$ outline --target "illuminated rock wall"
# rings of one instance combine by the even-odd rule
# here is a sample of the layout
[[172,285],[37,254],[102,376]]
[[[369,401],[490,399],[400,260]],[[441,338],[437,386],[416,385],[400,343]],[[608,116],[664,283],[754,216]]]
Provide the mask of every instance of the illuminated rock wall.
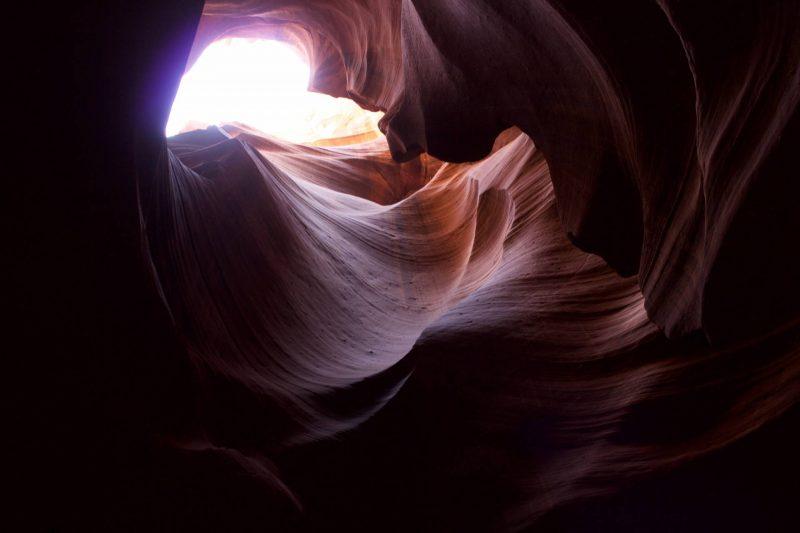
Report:
[[[797,163],[800,44],[797,1],[680,2],[676,1],[256,0],[189,5],[158,2],[93,9],[77,6],[69,24],[80,30],[66,59],[54,45],[32,63],[51,60],[60,80],[38,85],[75,120],[43,138],[41,116],[20,123],[36,127],[29,139],[58,139],[45,159],[40,141],[26,162],[56,178],[45,188],[40,177],[22,180],[38,203],[19,220],[27,241],[48,240],[41,253],[22,248],[43,295],[23,294],[28,353],[8,357],[38,363],[35,382],[13,405],[35,406],[27,421],[46,429],[41,437],[20,431],[45,475],[32,493],[51,507],[58,526],[94,523],[105,529],[485,531],[535,528],[580,499],[623,491],[632,500],[646,480],[718,457],[721,464],[658,486],[675,500],[727,475],[750,474],[696,496],[695,514],[717,496],[717,513],[696,522],[675,518],[685,506],[644,521],[646,531],[667,523],[726,529],[785,529],[796,477],[796,428],[800,342],[800,267]],[[367,109],[384,112],[381,138],[337,138],[296,146],[235,125],[188,132],[167,141],[162,134],[180,75],[213,40],[231,36],[278,38],[298,46],[315,70],[311,89],[353,99]],[[79,88],[67,103],[58,100],[65,79]],[[758,515],[740,523],[751,505]]]

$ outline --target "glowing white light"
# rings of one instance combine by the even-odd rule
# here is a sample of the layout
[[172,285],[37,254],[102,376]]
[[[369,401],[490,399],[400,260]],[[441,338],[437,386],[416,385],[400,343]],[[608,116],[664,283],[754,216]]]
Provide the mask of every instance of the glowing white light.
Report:
[[295,142],[309,142],[321,139],[374,132],[381,114],[365,111],[349,99],[332,97],[307,91],[310,72],[309,67],[293,48],[283,42],[251,39],[227,39],[211,43],[183,77],[172,108],[166,130],[168,136],[192,129],[232,122],[239,122],[268,134]]

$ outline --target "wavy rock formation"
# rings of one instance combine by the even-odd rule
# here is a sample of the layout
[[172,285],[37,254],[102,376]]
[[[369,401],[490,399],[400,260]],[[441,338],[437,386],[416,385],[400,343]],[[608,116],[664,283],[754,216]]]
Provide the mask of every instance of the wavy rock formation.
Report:
[[[763,331],[793,318],[790,308],[768,296],[770,282],[798,294],[797,264],[773,258],[775,244],[767,237],[759,246],[759,261],[748,261],[751,252],[733,243],[749,240],[747,235],[772,235],[799,229],[790,204],[770,204],[774,215],[767,220],[749,214],[765,207],[767,191],[775,187],[793,187],[787,150],[796,138],[800,79],[797,19],[800,14],[798,2],[736,2],[720,12],[715,5],[686,7],[677,2],[618,2],[588,6],[585,2],[440,2],[280,2],[208,2],[193,49],[196,55],[207,42],[224,35],[272,35],[272,26],[279,26],[307,53],[318,74],[312,87],[336,95],[347,95],[363,105],[387,111],[383,126],[395,158],[406,160],[423,151],[445,160],[475,160],[487,154],[497,133],[513,124],[534,138],[550,164],[563,227],[578,246],[600,255],[624,276],[638,272],[650,315],[671,337],[700,329],[721,340]],[[738,307],[771,311],[728,315],[728,300],[735,291]],[[723,26],[726,38],[707,37],[702,30],[707,25]],[[797,195],[795,187],[785,197]]]
[[[98,521],[116,530],[157,526],[281,530],[519,530],[542,523],[548,512],[735,445],[773,420],[787,419],[800,396],[800,192],[796,147],[800,145],[800,1],[682,2],[677,0],[211,0],[182,10],[167,3],[112,19],[119,24],[109,47],[81,48],[74,72],[106,72],[96,67],[122,58],[113,73],[122,103],[84,120],[94,135],[75,130],[97,145],[108,115],[118,118],[118,135],[105,159],[82,171],[60,205],[88,206],[85,216],[69,219],[83,247],[90,234],[105,251],[93,277],[77,267],[63,267],[82,298],[97,297],[76,315],[70,345],[94,357],[66,373],[82,424],[54,423],[52,440],[74,444],[92,468],[94,487],[115,487],[119,496]],[[163,138],[169,102],[183,68],[188,68],[210,42],[234,36],[284,39],[309,58],[315,89],[385,113],[379,124],[386,138],[327,139],[313,145],[293,145],[236,123]],[[140,35],[147,22],[159,21],[166,31],[150,41]],[[85,90],[69,109],[102,99]],[[98,55],[97,63],[83,69],[86,48]]]
[[[748,344],[719,350],[696,342],[667,342],[647,316],[636,278],[621,278],[598,257],[576,249],[561,230],[548,165],[528,137],[516,129],[502,134],[490,156],[474,164],[441,164],[426,157],[406,163],[392,163],[384,141],[331,148],[293,145],[237,127],[211,128],[170,138],[170,153],[152,196],[143,198],[149,247],[167,304],[190,354],[201,369],[204,401],[215,414],[199,413],[211,445],[231,449],[250,447],[275,453],[286,447],[338,434],[361,423],[380,409],[409,379],[406,371],[363,394],[363,380],[388,371],[414,350],[416,382],[447,389],[473,408],[465,423],[474,426],[458,464],[449,464],[444,451],[428,459],[460,476],[468,475],[488,453],[497,464],[490,474],[516,493],[490,526],[519,528],[560,502],[601,492],[623,479],[722,446],[784,411],[797,399],[798,357],[795,329],[762,339],[756,354]],[[635,421],[691,399],[699,387],[721,404],[698,412],[694,423],[662,442]],[[747,372],[720,371],[735,361]],[[350,395],[343,407],[335,395],[344,388]]]

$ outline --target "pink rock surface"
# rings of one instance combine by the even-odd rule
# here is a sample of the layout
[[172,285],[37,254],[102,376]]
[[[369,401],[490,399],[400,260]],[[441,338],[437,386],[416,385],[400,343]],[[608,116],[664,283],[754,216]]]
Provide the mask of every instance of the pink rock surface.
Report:
[[[24,174],[8,174],[24,211],[11,225],[21,242],[10,281],[22,350],[9,350],[10,375],[33,378],[11,402],[14,441],[34,457],[8,479],[39,506],[22,523],[43,520],[54,530],[485,531],[489,530],[624,531],[793,530],[797,473],[797,400],[800,393],[800,225],[798,168],[800,76],[800,1],[731,0],[727,2],[528,0],[213,0],[63,5],[64,17],[29,16],[45,45],[9,68],[11,82],[33,90],[9,104],[31,114],[18,122]],[[383,111],[383,139],[332,139],[322,145],[293,145],[235,125],[188,132],[167,140],[162,133],[180,76],[210,42],[230,36],[278,38],[298,46],[313,67],[312,89],[352,99],[367,109]]]

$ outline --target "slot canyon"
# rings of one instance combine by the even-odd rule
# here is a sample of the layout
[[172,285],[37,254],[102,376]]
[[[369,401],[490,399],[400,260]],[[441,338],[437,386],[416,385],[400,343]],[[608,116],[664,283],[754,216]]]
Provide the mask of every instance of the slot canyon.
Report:
[[[23,94],[8,107],[22,116],[9,122],[24,170],[8,178],[22,212],[11,223],[17,246],[8,277],[12,300],[11,392],[13,467],[7,477],[23,501],[20,531],[434,531],[628,532],[795,531],[800,490],[800,122],[800,0],[259,0],[155,1],[62,4],[46,15],[26,14],[31,39],[7,68]],[[276,41],[307,64],[309,95],[339,107],[278,130],[241,120],[176,121],[182,79],[213,47],[239,40]],[[280,112],[283,104],[255,95]]]

